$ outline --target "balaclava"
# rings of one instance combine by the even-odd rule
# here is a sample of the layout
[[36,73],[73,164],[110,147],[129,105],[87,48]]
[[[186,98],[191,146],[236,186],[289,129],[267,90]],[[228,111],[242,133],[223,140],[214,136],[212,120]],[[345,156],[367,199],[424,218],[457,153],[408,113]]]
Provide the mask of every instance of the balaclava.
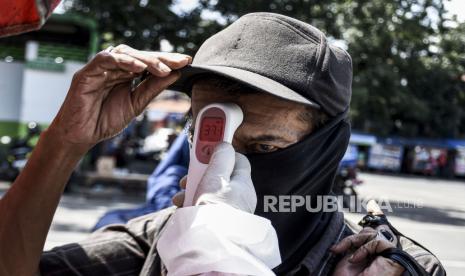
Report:
[[316,201],[316,195],[328,195],[331,191],[338,166],[346,150],[350,135],[350,127],[345,112],[332,119],[325,125],[299,142],[289,147],[272,153],[248,155],[252,170],[252,178],[258,198],[257,208],[255,214],[270,219],[277,232],[282,260],[282,264],[274,270],[279,276],[295,267],[321,237],[328,222],[333,214],[321,211],[315,212],[309,212],[304,206],[296,208],[296,212],[264,212],[264,196],[275,196],[292,195],[309,196],[313,205]]

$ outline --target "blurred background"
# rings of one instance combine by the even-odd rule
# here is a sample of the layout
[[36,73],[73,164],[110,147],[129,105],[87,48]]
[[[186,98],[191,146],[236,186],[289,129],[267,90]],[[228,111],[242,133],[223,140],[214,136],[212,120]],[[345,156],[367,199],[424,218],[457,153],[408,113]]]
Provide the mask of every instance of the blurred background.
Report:
[[[278,12],[309,23],[323,30],[332,42],[347,50],[352,55],[354,71],[351,117],[353,131],[349,148],[341,164],[334,191],[344,197],[344,204],[350,206],[350,195],[362,200],[372,197],[388,199],[394,210],[390,215],[399,229],[425,245],[438,255],[451,275],[462,275],[465,270],[465,257],[460,248],[465,242],[465,2],[461,0],[272,0],[265,1],[227,0],[120,0],[106,1],[84,0],[64,0],[41,30],[0,39],[0,195],[5,192],[23,167],[40,134],[53,119],[66,94],[72,75],[97,52],[109,46],[124,43],[135,48],[194,54],[203,41],[244,14],[257,11]],[[185,173],[187,144],[184,135],[190,101],[186,95],[166,90],[120,135],[95,147],[80,163],[74,172],[58,210],[47,241],[46,248],[83,239],[93,230],[112,222],[123,222],[135,216],[163,208],[170,204],[169,198],[177,191],[172,184]],[[358,220],[362,215],[357,212],[346,212],[349,219]]]

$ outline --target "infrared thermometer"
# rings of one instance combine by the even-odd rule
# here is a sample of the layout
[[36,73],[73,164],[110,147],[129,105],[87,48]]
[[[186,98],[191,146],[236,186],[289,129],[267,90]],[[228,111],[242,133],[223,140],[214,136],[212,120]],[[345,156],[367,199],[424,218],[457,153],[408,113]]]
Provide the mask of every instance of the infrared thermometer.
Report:
[[236,130],[243,121],[243,115],[242,111],[238,105],[231,103],[215,103],[204,107],[199,113],[196,120],[192,146],[190,150],[190,161],[188,171],[185,197],[183,207],[193,206],[194,197],[198,186],[207,168],[214,150],[217,145],[222,142],[232,143],[233,137]]

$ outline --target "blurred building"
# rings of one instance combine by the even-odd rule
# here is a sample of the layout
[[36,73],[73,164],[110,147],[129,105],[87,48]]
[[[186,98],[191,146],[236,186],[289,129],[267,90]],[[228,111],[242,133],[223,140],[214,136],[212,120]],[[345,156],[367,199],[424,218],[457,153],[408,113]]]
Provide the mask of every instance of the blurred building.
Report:
[[16,136],[21,134],[24,126],[30,121],[34,121],[44,125],[49,124],[54,117],[65,97],[73,74],[86,63],[90,56],[96,53],[98,41],[95,21],[75,16],[65,15],[53,15],[46,23],[41,30],[20,35],[0,39],[0,137],[4,135]]

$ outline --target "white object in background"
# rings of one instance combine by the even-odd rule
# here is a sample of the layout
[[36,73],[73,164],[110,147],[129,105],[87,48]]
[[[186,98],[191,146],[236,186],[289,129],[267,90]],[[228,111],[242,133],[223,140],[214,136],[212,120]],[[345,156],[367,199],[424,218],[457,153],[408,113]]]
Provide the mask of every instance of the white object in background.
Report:
[[156,151],[162,151],[167,149],[169,145],[169,136],[173,134],[174,134],[174,130],[171,128],[159,128],[152,134],[148,136],[144,139],[143,151],[145,152]]
[[98,158],[96,163],[97,173],[103,175],[112,175],[114,170],[116,166],[116,161],[114,157],[108,156],[102,156]]
[[31,61],[36,60],[38,56],[39,44],[37,41],[29,41],[26,43],[25,56],[26,61]]
[[231,103],[215,103],[204,107],[199,113],[197,117],[193,139],[193,144],[190,150],[190,160],[187,179],[186,191],[183,206],[194,206],[193,201],[197,187],[207,167],[216,145],[222,142],[232,143],[233,136],[236,130],[242,122],[243,118],[243,113],[238,105]]

